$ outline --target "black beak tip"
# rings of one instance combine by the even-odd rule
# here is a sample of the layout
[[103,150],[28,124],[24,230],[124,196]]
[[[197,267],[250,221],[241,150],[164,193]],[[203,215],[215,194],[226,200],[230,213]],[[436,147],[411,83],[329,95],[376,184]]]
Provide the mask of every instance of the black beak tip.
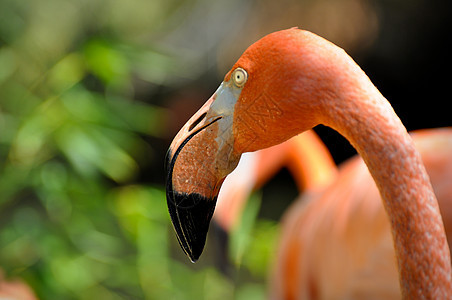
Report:
[[167,203],[172,223],[176,232],[179,243],[181,247],[193,263],[198,260],[203,251],[211,218],[215,209],[216,197],[210,199],[199,194],[193,193],[194,194],[179,193],[172,190],[167,190]]
[[201,250],[201,251],[195,254],[193,253],[189,253],[187,254],[189,258],[192,263],[196,263],[198,260],[203,250]]

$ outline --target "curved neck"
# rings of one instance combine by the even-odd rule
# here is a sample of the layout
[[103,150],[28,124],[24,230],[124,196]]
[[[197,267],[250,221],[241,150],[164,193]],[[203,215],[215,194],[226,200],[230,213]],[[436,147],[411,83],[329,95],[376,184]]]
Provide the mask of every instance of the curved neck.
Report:
[[303,133],[289,140],[289,146],[287,150],[286,166],[293,175],[300,191],[309,190],[315,190],[326,186],[337,176],[337,168],[328,150],[325,145],[315,132],[310,130]]
[[[357,67],[347,79],[339,78],[341,85],[333,99],[327,99],[328,105],[324,106],[325,117],[322,123],[335,129],[347,138],[363,158],[378,187],[391,223],[400,276],[402,293],[406,299],[446,299],[452,295],[450,254],[436,198],[421,159],[403,125],[388,102],[373,85],[361,69]],[[335,101],[332,106],[330,101]]]

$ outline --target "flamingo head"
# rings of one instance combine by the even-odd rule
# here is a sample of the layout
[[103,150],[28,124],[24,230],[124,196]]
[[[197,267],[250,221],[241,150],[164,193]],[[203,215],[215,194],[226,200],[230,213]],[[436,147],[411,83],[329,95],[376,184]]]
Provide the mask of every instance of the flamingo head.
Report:
[[249,47],[226,75],[219,87],[209,100],[192,117],[177,134],[169,148],[166,161],[167,179],[167,202],[171,219],[181,246],[193,263],[198,259],[203,250],[209,225],[215,206],[218,193],[224,179],[236,166],[242,153],[253,151],[278,144],[303,131],[311,128],[317,124],[316,116],[319,109],[314,98],[319,98],[319,89],[322,89],[322,82],[318,70],[318,64],[322,65],[322,59],[313,69],[312,59],[319,56],[312,44],[330,44],[312,33],[293,28],[268,35]]

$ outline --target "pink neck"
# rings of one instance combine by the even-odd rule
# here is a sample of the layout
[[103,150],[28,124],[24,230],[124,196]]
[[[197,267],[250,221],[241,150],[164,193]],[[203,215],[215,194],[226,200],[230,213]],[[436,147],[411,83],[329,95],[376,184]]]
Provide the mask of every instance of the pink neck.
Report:
[[286,156],[286,165],[293,175],[300,191],[320,189],[328,185],[337,176],[337,168],[326,146],[313,130],[305,132],[285,143],[289,143]]
[[[447,299],[452,295],[450,254],[436,198],[419,154],[401,122],[386,99],[381,95],[361,70],[357,68],[354,72],[357,82],[350,84],[353,75],[338,80],[343,82],[340,89],[324,108],[327,117],[322,122],[338,131],[348,139],[365,161],[378,187],[391,223],[399,270],[402,291],[405,299]],[[335,101],[333,106],[330,101]]]

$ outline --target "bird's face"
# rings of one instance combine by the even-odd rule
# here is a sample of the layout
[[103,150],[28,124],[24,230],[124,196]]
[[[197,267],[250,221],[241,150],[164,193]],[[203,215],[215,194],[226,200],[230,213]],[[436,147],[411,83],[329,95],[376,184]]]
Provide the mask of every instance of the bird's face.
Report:
[[247,72],[238,67],[229,80],[223,82],[214,94],[203,106],[183,127],[172,142],[167,154],[167,203],[170,214],[180,245],[192,261],[196,261],[202,252],[211,218],[213,214],[219,190],[224,179],[237,165],[241,154],[234,150],[233,122],[234,118],[234,107],[241,94],[244,84],[247,80]]
[[248,48],[242,56],[226,75],[224,80],[214,94],[192,118],[183,127],[172,142],[167,155],[167,203],[171,217],[180,245],[193,262],[198,259],[203,249],[209,225],[215,206],[218,193],[224,179],[236,166],[242,153],[265,148],[282,142],[304,130],[312,128],[315,118],[309,115],[302,119],[296,117],[303,110],[313,109],[297,99],[313,95],[304,95],[299,87],[303,78],[301,67],[296,65],[297,46],[293,41],[299,30],[292,29],[268,36]]

